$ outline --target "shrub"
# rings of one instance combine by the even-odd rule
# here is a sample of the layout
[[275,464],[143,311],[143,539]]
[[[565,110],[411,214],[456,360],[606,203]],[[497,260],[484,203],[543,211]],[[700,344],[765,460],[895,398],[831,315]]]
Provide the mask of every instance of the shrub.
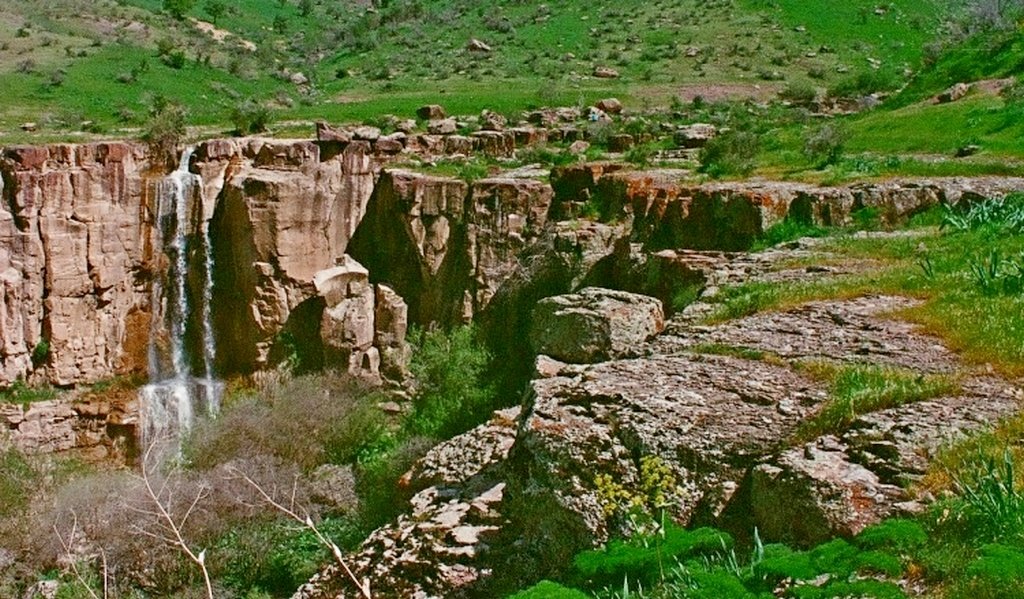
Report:
[[757,135],[749,132],[735,131],[726,133],[710,140],[700,153],[701,166],[699,170],[715,178],[726,176],[744,176],[750,174],[756,166],[755,160],[759,151],[760,140]]
[[806,82],[801,81],[799,82],[793,82],[787,85],[779,94],[781,98],[788,101],[797,106],[809,106],[814,102],[817,96],[817,92],[813,85]]
[[978,539],[1001,542],[1012,542],[1019,545],[1024,541],[1024,494],[1018,488],[1015,476],[1015,466],[1012,453],[1007,450],[999,461],[986,456],[979,458],[972,468],[956,480],[956,487],[960,497],[953,504],[957,519],[963,526],[964,531]]
[[258,395],[248,395],[227,404],[217,419],[200,422],[188,441],[185,452],[194,467],[205,469],[240,458],[270,455],[308,471],[324,463],[345,464],[355,462],[362,451],[376,443],[387,433],[383,416],[376,406],[377,398],[358,382],[345,375],[328,374],[299,377]]
[[195,7],[197,0],[163,0],[162,3],[163,9],[176,19],[183,20],[187,13]]
[[648,537],[639,535],[629,540],[613,540],[602,550],[586,551],[577,555],[573,562],[576,579],[592,588],[621,585],[624,579],[642,584],[645,588],[662,579],[664,570],[674,563],[698,556],[712,556],[732,546],[732,538],[726,533],[708,528],[702,528],[691,531],[683,530],[669,523],[664,529],[663,533]]
[[828,123],[807,134],[804,140],[803,153],[806,158],[820,168],[838,163],[842,156],[845,144],[849,136],[846,130],[837,123]]
[[447,332],[439,329],[414,332],[415,346],[410,368],[418,383],[414,409],[407,426],[414,434],[436,438],[449,438],[467,430],[484,419],[494,407],[495,392],[491,386],[483,380],[484,370],[489,365],[490,355],[477,337],[476,328],[464,325]]
[[892,71],[880,69],[868,69],[839,81],[829,89],[829,96],[839,98],[854,98],[869,95],[877,92],[890,91],[897,88],[900,82],[897,74]]
[[271,119],[271,111],[266,105],[252,99],[247,99],[233,107],[230,115],[231,121],[235,128],[233,133],[240,135],[259,133],[266,131]]
[[161,156],[173,160],[173,155],[186,135],[186,123],[187,113],[184,107],[158,95],[152,100],[149,110],[149,116],[144,126],[142,138],[150,147],[151,152],[156,156]]
[[590,596],[578,590],[565,587],[556,583],[544,580],[530,588],[510,596],[510,599],[588,599]]
[[958,231],[986,228],[1002,229],[1015,234],[1024,234],[1024,193],[1012,193],[1003,198],[993,198],[971,203],[964,207],[948,208],[941,226]]

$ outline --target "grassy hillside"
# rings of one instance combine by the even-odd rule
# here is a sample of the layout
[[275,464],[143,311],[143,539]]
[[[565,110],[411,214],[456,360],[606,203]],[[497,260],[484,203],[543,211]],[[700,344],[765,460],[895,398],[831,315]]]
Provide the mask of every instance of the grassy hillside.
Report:
[[[41,135],[64,137],[83,128],[104,135],[125,134],[140,126],[155,94],[186,104],[193,124],[226,129],[232,107],[247,99],[268,103],[279,121],[323,117],[339,120],[365,118],[387,112],[406,113],[425,101],[441,101],[456,111],[473,112],[487,106],[501,111],[572,102],[611,93],[632,100],[635,105],[667,105],[674,96],[770,95],[795,82],[826,88],[867,68],[899,73],[919,67],[922,47],[937,32],[947,0],[893,0],[882,8],[873,0],[838,3],[825,0],[625,0],[603,3],[503,0],[485,4],[463,0],[397,0],[341,3],[322,0],[199,0],[181,21],[162,11],[162,0],[43,0],[36,2],[0,0],[0,94],[0,143],[16,138],[22,122],[36,122]],[[594,66],[607,66],[620,72],[620,79],[593,79]],[[465,47],[472,38],[487,43],[492,52],[472,52]],[[218,31],[199,30],[195,18],[214,23]]]

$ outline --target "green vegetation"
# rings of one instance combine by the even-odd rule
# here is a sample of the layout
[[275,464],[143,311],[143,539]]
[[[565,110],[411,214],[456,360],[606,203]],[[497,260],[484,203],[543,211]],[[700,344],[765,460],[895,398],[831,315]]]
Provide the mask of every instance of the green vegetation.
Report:
[[24,381],[19,379],[6,389],[0,390],[0,402],[14,403],[26,405],[37,402],[48,401],[58,398],[60,391],[48,385],[28,385]]
[[[484,6],[467,0],[395,0],[368,12],[359,4],[301,1],[139,0],[87,4],[58,0],[11,6],[11,19],[24,24],[0,35],[1,83],[8,92],[0,103],[0,130],[10,132],[26,121],[36,121],[44,133],[80,131],[85,120],[101,131],[138,127],[149,95],[162,95],[187,107],[192,124],[226,128],[233,105],[242,98],[273,105],[283,120],[309,119],[360,120],[390,112],[409,116],[417,105],[440,100],[453,113],[473,114],[486,107],[502,113],[531,106],[574,103],[609,95],[667,105],[679,90],[714,82],[732,86],[742,94],[756,93],[754,84],[832,85],[841,80],[840,67],[880,58],[891,71],[920,64],[921,46],[933,36],[947,11],[942,0],[892,2],[888,13],[848,21],[830,14],[867,10],[868,2],[861,0],[824,11],[812,3],[718,2],[643,2],[636,0],[601,7],[572,2],[539,4],[504,0]],[[620,81],[594,80],[588,76],[596,64],[615,68],[623,75]],[[202,32],[188,18],[209,18],[221,32]],[[493,47],[491,52],[470,52],[464,46],[475,37]],[[684,57],[687,48],[697,48],[697,56]],[[630,18],[630,28],[617,25]]]
[[966,464],[970,469],[958,482],[958,494],[940,502],[916,519],[891,519],[866,529],[850,540],[836,539],[806,550],[796,550],[783,545],[763,545],[755,532],[753,546],[743,558],[729,534],[708,528],[683,531],[670,524],[626,540],[612,540],[603,549],[581,552],[573,561],[573,569],[560,584],[546,581],[513,597],[596,597],[601,599],[696,597],[720,599],[865,597],[897,599],[907,597],[899,582],[907,579],[937,591],[939,596],[958,599],[967,597],[1000,598],[1018,597],[1024,578],[1024,494],[1017,479],[1013,460],[1006,458],[997,461],[976,459]]
[[449,332],[438,330],[414,332],[412,336],[416,341],[411,369],[419,384],[414,410],[406,426],[415,434],[436,438],[449,438],[467,430],[485,419],[495,407],[493,389],[484,382],[483,375],[489,364],[490,356],[477,339],[476,329],[467,325]]
[[949,376],[937,375],[923,375],[895,368],[866,364],[844,365],[826,361],[813,361],[799,364],[798,369],[830,385],[830,397],[814,415],[801,423],[796,434],[797,440],[801,442],[812,440],[822,435],[843,433],[861,415],[957,392],[959,387]]
[[989,364],[1008,374],[1024,373],[1024,293],[993,292],[978,277],[974,267],[986,264],[994,252],[1001,256],[1017,256],[1020,250],[1020,235],[1008,233],[998,225],[959,231],[922,230],[922,236],[886,238],[860,238],[841,236],[825,244],[823,249],[843,257],[875,261],[878,266],[864,273],[813,281],[782,283],[750,283],[723,290],[715,299],[719,304],[710,321],[729,320],[762,311],[781,308],[816,299],[852,297],[867,294],[915,295],[925,300],[921,306],[906,311],[901,316],[922,325],[928,331],[938,335],[968,360],[980,364]]

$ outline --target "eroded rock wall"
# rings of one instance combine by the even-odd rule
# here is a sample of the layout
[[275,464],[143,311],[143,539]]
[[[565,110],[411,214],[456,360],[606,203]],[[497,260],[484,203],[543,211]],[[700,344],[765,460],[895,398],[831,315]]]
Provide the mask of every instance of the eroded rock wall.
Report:
[[109,143],[12,148],[4,149],[0,163],[3,180],[3,202],[0,213],[0,387],[20,378],[66,385],[93,382],[117,373],[145,370],[149,322],[149,280],[152,275],[151,225],[153,205],[152,188],[147,182],[148,162],[143,148],[132,143]]

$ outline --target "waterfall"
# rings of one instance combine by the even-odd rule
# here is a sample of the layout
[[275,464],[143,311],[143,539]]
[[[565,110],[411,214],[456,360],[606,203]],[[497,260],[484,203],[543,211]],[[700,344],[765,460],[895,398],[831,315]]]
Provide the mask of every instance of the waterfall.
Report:
[[[223,384],[214,377],[213,367],[216,351],[211,314],[211,293],[213,282],[213,263],[208,222],[197,194],[201,187],[201,178],[188,171],[193,149],[189,148],[182,153],[177,169],[159,183],[157,197],[156,245],[168,258],[166,277],[154,281],[152,288],[153,314],[149,345],[149,367],[150,381],[140,392],[140,440],[144,449],[156,442],[177,443],[191,428],[197,415],[214,415],[218,410]],[[200,243],[202,256],[201,293],[190,293],[190,244]],[[193,359],[188,341],[189,329],[198,331],[201,359]],[[202,373],[193,373],[192,363],[201,364]]]

